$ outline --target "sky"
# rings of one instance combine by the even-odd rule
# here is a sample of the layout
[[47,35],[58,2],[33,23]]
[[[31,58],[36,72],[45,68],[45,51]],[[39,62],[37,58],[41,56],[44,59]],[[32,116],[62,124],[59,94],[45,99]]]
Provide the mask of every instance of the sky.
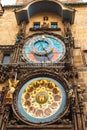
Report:
[[[5,5],[15,5],[17,0],[0,0],[2,5],[5,6]],[[83,2],[87,2],[87,0],[83,0]],[[69,0],[66,0],[66,1],[69,1]],[[64,2],[65,0],[63,0]],[[59,0],[62,1],[62,0]],[[19,0],[20,1],[20,0]],[[71,0],[70,1],[71,1]]]
[[5,5],[15,5],[16,4],[16,0],[1,0],[1,4],[4,6]]

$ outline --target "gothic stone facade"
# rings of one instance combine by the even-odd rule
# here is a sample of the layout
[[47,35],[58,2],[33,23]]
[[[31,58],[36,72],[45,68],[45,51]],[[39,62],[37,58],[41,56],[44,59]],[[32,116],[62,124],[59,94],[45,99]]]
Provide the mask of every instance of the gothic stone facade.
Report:
[[[0,130],[21,130],[34,129],[32,130],[38,129],[47,130],[51,129],[53,130],[57,129],[66,130],[85,130],[87,126],[87,35],[87,16],[86,18],[87,12],[87,5],[71,5],[71,7],[68,7],[59,2],[54,1],[50,1],[49,0],[47,4],[46,1],[42,0],[43,1],[37,1],[29,3],[26,7],[10,7],[2,9],[0,19]],[[18,93],[26,82],[34,78],[39,77],[49,77],[60,81],[64,87],[66,94],[66,99],[67,99],[65,107],[60,116],[53,119],[53,120],[42,123],[28,121],[21,116],[18,111],[17,100],[18,102]],[[41,63],[32,63],[26,62],[22,54],[23,47],[28,40],[34,37],[39,36],[45,36],[43,35],[55,37],[59,39],[64,43],[66,50],[65,56],[57,63],[49,63],[45,62],[45,64]],[[44,103],[47,99],[46,95],[44,94],[46,98],[42,99],[38,99],[38,103]],[[55,7],[59,10],[54,11]],[[56,26],[57,27],[52,27],[52,24]],[[69,89],[71,89],[71,93],[69,93]],[[9,91],[11,92],[9,96]],[[6,56],[7,58],[5,62]]]

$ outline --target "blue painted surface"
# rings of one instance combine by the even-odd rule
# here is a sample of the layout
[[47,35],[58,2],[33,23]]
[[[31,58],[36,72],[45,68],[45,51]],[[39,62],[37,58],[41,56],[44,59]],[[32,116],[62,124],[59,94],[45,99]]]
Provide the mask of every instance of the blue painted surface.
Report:
[[38,41],[34,43],[34,47],[39,51],[45,51],[49,46],[48,42],[47,42],[43,40],[39,41]]
[[[53,38],[49,37],[47,39],[51,42],[53,46],[58,52],[62,53],[64,51],[63,46],[60,42]],[[45,50],[47,46],[48,47],[49,46],[47,42],[45,41],[37,41],[34,45],[36,46],[34,47],[41,51],[43,51],[43,47],[45,47]],[[32,49],[31,46],[32,45],[28,43],[25,47],[25,54],[27,54],[31,53]]]
[[35,29],[40,28],[40,23],[35,23],[34,26],[34,28],[37,28]]
[[62,42],[60,42],[56,39],[52,38],[48,38],[52,43],[53,47],[59,52],[57,53],[61,53],[61,55],[64,51],[63,44],[60,43]]
[[57,28],[57,24],[56,23],[52,23],[51,26],[51,28]]
[[[31,122],[36,123],[42,123],[51,121],[60,115],[60,112],[61,114],[63,110],[66,103],[66,94],[64,89],[62,85],[57,81],[51,78],[45,77],[42,77],[38,78],[32,79],[24,84],[20,91],[18,95],[18,105],[17,103],[18,107],[19,113],[26,119]],[[62,96],[62,102],[60,106],[60,107],[57,112],[56,112],[52,115],[46,118],[35,118],[31,116],[27,113],[25,111],[22,106],[22,101],[21,103],[22,98],[22,94],[25,90],[27,86],[31,83],[36,80],[40,80],[43,79],[49,80],[53,82],[60,88]]]
[[[38,60],[40,62],[44,61],[45,62],[49,61],[50,58],[50,62],[52,57],[48,56],[51,55],[51,56],[56,54],[55,53],[57,54],[57,52],[59,56],[55,58],[56,59],[52,62],[58,62],[61,58],[62,60],[63,55],[64,57],[65,51],[65,47],[64,43],[60,40],[54,37],[47,35],[45,35],[45,39],[47,39],[47,41],[45,40],[44,39],[40,41],[40,39],[39,41],[37,37],[38,36],[34,37],[35,43],[34,44],[31,42],[34,42],[33,39],[29,40],[25,45],[23,51],[22,50],[23,55],[27,61],[34,62],[30,59],[29,58],[29,54],[32,54],[30,53],[34,54],[33,50],[34,48],[39,52],[37,53],[41,52],[39,53],[43,52],[41,53],[46,52],[51,48],[49,47],[53,46],[51,47],[55,49],[54,52],[49,53],[51,54],[45,55],[43,57],[36,55],[34,55],[37,60],[38,63]],[[42,59],[40,60],[37,59]],[[33,44],[33,48],[32,46]],[[50,45],[51,43],[51,46]],[[46,57],[48,58],[45,58]]]

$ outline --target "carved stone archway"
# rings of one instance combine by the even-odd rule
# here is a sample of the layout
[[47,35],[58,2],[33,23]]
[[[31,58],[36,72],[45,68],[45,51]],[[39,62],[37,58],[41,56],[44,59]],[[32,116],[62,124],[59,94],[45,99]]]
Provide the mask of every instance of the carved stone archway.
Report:
[[63,22],[66,21],[70,22],[72,25],[74,22],[74,20],[75,10],[67,7],[63,4],[61,2],[54,0],[50,0],[52,1],[48,0],[49,1],[44,0],[37,0],[29,2],[27,6],[21,9],[15,11],[16,19],[18,24],[19,24],[23,21],[26,21],[28,23],[31,16],[33,16],[35,14],[43,12],[48,12],[55,13],[59,16],[61,17]]

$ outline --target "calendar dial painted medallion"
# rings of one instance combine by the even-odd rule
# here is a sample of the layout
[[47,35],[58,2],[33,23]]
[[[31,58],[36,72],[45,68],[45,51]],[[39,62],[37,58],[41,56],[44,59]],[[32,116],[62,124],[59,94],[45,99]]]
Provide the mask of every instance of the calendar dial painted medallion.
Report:
[[18,110],[21,115],[27,120],[34,123],[42,123],[51,121],[59,116],[60,114],[64,109],[66,102],[66,94],[64,89],[62,85],[57,81],[51,78],[47,77],[39,77],[30,80],[24,84],[22,88],[20,90],[18,96]]

